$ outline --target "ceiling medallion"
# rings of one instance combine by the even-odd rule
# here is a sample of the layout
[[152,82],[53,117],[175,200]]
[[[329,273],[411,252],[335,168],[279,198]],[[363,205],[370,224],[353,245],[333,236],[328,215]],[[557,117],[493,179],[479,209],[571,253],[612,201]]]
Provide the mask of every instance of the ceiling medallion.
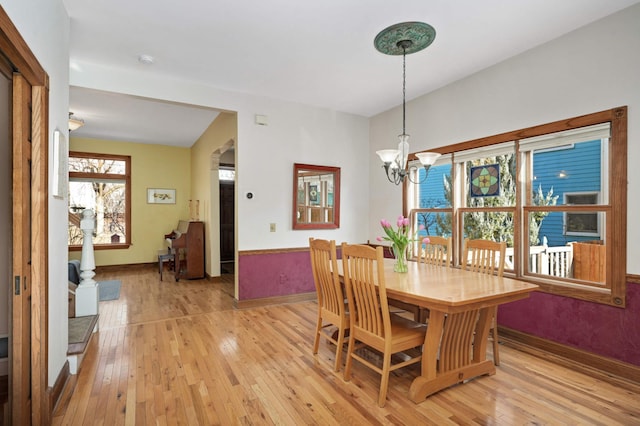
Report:
[[382,53],[389,55],[396,55],[411,54],[422,50],[430,45],[435,40],[435,30],[431,25],[421,22],[405,22],[392,25],[381,31],[374,39],[374,45],[376,49]]

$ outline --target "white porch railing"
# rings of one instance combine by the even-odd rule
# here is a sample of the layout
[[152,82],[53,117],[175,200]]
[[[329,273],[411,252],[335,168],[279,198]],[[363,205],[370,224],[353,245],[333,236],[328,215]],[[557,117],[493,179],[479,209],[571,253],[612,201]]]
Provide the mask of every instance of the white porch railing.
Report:
[[[543,245],[541,246],[533,246],[529,247],[529,261],[530,273],[534,273],[566,278],[571,276],[571,267],[573,259],[572,245],[552,247]],[[513,259],[514,253],[513,248],[507,248],[506,252],[505,269],[513,269],[514,265]]]

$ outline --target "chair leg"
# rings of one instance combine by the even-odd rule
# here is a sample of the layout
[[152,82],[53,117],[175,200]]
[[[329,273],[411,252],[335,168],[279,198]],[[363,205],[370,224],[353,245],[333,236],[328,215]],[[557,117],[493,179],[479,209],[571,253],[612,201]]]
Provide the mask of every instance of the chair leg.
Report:
[[313,352],[314,355],[318,353],[319,343],[320,339],[320,335],[322,327],[322,318],[319,312],[318,314],[317,324],[316,328],[314,341]]
[[414,321],[416,322],[420,322],[421,316],[421,307],[420,309],[419,307],[415,309],[413,313],[414,313]]
[[378,403],[379,407],[384,407],[386,400],[386,396],[388,387],[390,371],[391,359],[391,353],[385,352],[383,358],[383,363],[381,376],[381,382]]
[[493,353],[494,365],[499,366],[500,364],[499,356],[498,335],[497,325],[495,322],[492,329],[493,347]]
[[351,378],[351,370],[353,357],[352,356],[355,344],[355,337],[350,333],[348,344],[344,374],[344,380],[348,382]]
[[338,335],[336,347],[335,363],[334,367],[334,371],[337,372],[340,370],[342,357],[342,347],[343,349],[345,330],[343,325],[338,331]]
[[424,323],[422,324],[427,323],[429,316],[429,309],[425,308],[420,308],[420,317],[418,321],[415,322]]

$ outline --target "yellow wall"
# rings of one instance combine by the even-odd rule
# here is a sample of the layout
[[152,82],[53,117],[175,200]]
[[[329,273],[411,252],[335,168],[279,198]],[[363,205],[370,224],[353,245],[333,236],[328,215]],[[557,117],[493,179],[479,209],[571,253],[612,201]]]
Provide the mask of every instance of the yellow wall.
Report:
[[[154,145],[105,140],[101,140],[71,137],[70,142],[70,151],[90,152],[131,156],[131,225],[132,231],[131,240],[132,244],[128,249],[118,250],[95,250],[95,266],[132,264],[157,262],[157,252],[165,247],[163,236],[175,229],[179,220],[189,220],[189,199],[191,199],[191,160],[190,149],[160,145]],[[167,188],[176,189],[176,204],[147,204],[146,199],[147,188]],[[69,259],[80,259],[80,251],[70,251]]]
[[237,117],[235,113],[224,112],[219,114],[207,129],[191,148],[191,176],[192,198],[199,200],[200,210],[200,220],[205,221],[205,238],[206,242],[205,255],[205,267],[208,274],[212,276],[219,276],[219,195],[219,187],[211,188],[212,177],[211,172],[212,154],[228,142],[237,140]]

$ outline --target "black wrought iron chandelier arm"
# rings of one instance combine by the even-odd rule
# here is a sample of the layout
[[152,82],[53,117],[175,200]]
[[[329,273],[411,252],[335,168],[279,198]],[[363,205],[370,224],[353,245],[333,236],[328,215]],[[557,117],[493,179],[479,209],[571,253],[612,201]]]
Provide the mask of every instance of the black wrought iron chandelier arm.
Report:
[[400,170],[397,168],[392,168],[390,163],[384,163],[383,166],[385,170],[386,175],[389,181],[397,185],[404,180],[406,174],[406,170]]
[[417,166],[413,166],[409,168],[409,172],[405,174],[407,178],[411,183],[416,184],[421,184],[425,182],[428,176],[429,170],[431,167],[431,165],[423,165],[424,169],[425,169],[425,173],[423,178],[416,181],[415,180],[411,178],[412,172],[414,170],[416,170],[416,175],[420,175],[417,172],[418,168]]

